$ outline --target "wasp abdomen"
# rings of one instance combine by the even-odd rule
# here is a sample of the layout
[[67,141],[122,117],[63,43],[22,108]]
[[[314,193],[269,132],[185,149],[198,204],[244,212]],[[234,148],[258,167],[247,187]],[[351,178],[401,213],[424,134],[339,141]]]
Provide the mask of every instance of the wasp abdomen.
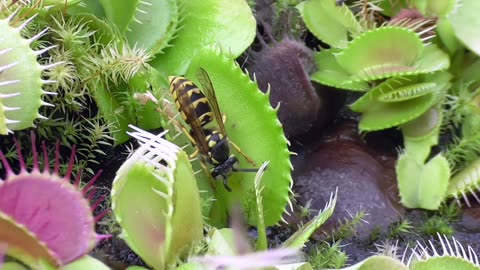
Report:
[[197,116],[202,127],[210,123],[213,119],[212,110],[209,104],[208,100],[205,96],[196,85],[192,82],[183,77],[173,77],[169,79],[171,80],[170,88],[175,101],[177,107],[180,111],[183,119],[189,124],[191,124],[186,116],[182,106],[179,102],[179,97],[187,97],[187,100],[189,100],[193,107]]

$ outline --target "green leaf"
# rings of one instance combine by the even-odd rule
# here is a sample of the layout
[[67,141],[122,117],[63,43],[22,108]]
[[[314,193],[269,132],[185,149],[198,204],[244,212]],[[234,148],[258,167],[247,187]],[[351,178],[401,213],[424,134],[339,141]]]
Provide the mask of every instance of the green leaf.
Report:
[[322,225],[330,218],[334,211],[336,204],[337,198],[337,194],[338,190],[336,190],[334,195],[333,191],[330,197],[330,199],[325,206],[323,210],[318,213],[313,219],[304,225],[283,243],[282,242],[282,247],[289,248],[302,248],[309,239],[312,234]]
[[478,55],[480,55],[480,36],[478,30],[480,27],[480,18],[477,11],[480,10],[480,1],[476,0],[462,0],[460,4],[456,8],[448,17],[449,21],[450,21],[454,31],[454,33],[457,37],[465,46]]
[[[401,127],[403,135],[408,141],[417,140],[422,140],[428,136],[432,136],[435,131],[437,134],[442,122],[442,109],[438,106],[434,106],[426,112],[419,117],[402,125]],[[435,139],[435,144],[437,143]]]
[[205,268],[199,263],[195,262],[189,262],[184,264],[183,264],[177,267],[176,270],[209,270]]
[[356,34],[362,31],[362,27],[358,22],[355,16],[346,5],[338,6],[336,5],[334,0],[308,0],[296,5],[308,29],[319,39],[333,47],[338,48],[345,48],[351,34]]
[[367,111],[363,112],[359,125],[360,130],[365,131],[381,130],[397,126],[412,120],[420,116],[426,111],[435,103],[436,97],[434,94],[427,94],[427,95],[419,97],[415,99],[394,103],[374,102],[370,103],[370,106]]
[[422,53],[425,47],[419,35],[414,31],[406,28],[393,26],[386,26],[367,31],[363,33],[350,42],[344,50],[336,56],[338,62],[348,73],[353,75],[355,80],[367,80],[371,77],[379,77],[385,74],[390,74],[394,72],[401,72],[412,71],[414,62]]
[[168,85],[166,81],[161,78],[157,70],[150,68],[147,71],[135,74],[127,83],[121,82],[117,85],[112,84],[108,85],[98,80],[95,88],[93,92],[93,96],[99,108],[99,112],[109,124],[111,130],[113,131],[112,136],[115,140],[116,145],[126,142],[130,138],[127,134],[128,124],[134,124],[144,129],[155,129],[160,127],[164,118],[157,110],[158,106],[152,102],[144,104],[135,99],[135,94],[144,94],[150,90],[149,83],[156,96],[161,96],[158,90],[162,90]]
[[447,69],[450,64],[449,56],[435,45],[431,45],[425,46],[419,35],[411,29],[395,26],[386,26],[365,32],[349,43],[348,47],[336,55],[337,60],[339,64],[350,76],[350,81],[363,81],[376,80],[386,78],[393,76],[400,76],[427,73]]
[[138,0],[125,0],[121,1],[113,0],[98,0],[102,5],[106,15],[107,19],[119,29],[122,33],[126,31],[127,27],[132,19],[133,21],[137,6],[142,1]]
[[416,7],[424,16],[429,17],[444,17],[448,15],[455,7],[455,6],[459,4],[457,0],[413,0],[412,5]]
[[227,1],[207,0],[179,0],[178,4],[181,10],[180,19],[176,36],[171,42],[169,47],[164,50],[163,54],[159,55],[151,64],[166,76],[173,75],[180,75],[185,72],[192,58],[203,48],[214,45],[218,45],[225,54],[232,58],[238,57],[252,43],[255,36],[256,23],[250,8],[244,0],[231,0]]
[[55,256],[52,252],[43,242],[38,240],[37,236],[32,233],[24,226],[15,221],[12,217],[0,211],[0,238],[3,243],[8,243],[7,254],[31,268],[37,268],[42,261],[46,265],[59,265],[60,261]]
[[115,90],[109,90],[105,84],[101,81],[97,80],[95,89],[91,92],[99,109],[99,112],[109,124],[112,128],[112,136],[115,140],[115,143],[118,144],[128,141],[129,137],[126,133],[127,128],[129,124],[133,123],[134,121],[125,109],[121,104],[122,100],[118,95],[115,95],[111,92],[119,92],[126,91],[127,86],[123,83],[120,85],[115,87],[114,86]]
[[26,270],[30,269],[26,267],[19,263],[13,262],[8,262],[4,263],[2,267],[3,267],[2,270]]
[[365,82],[361,81],[357,82],[352,82],[350,79],[350,75],[338,64],[337,60],[333,54],[339,52],[339,50],[330,49],[326,49],[316,53],[315,52],[314,59],[318,70],[311,75],[310,79],[314,81],[325,85],[342,89],[358,91],[364,91],[368,89],[369,85]]
[[[450,80],[452,76],[446,72],[435,72],[437,73],[421,76],[395,77],[387,80],[368,92],[349,107],[354,111],[363,113],[359,125],[360,129],[366,131],[379,130],[397,126],[408,122],[422,115],[436,103],[442,99],[446,91],[450,86]],[[411,94],[404,94],[404,98],[391,98],[390,101],[399,101],[397,102],[383,102],[385,98],[392,95],[392,93],[403,92],[409,91]],[[428,85],[428,91],[420,89]],[[409,96],[413,98],[405,100],[405,96]],[[435,84],[435,88],[431,88],[431,83]]]
[[222,229],[214,229],[209,232],[209,242],[208,249],[206,253],[207,255],[214,256],[220,255],[223,256],[233,255],[237,255],[237,252],[235,244],[235,233],[232,229],[228,228],[224,228]]
[[407,8],[408,8],[407,1],[409,0],[404,0],[392,1],[384,0],[380,2],[378,6],[382,9],[381,13],[389,17],[393,17],[395,15],[401,10]]
[[443,156],[439,154],[425,164],[419,163],[416,157],[407,152],[399,157],[396,168],[398,183],[402,205],[408,208],[421,208],[431,210],[436,210],[445,198],[447,190],[448,182],[450,175],[450,169],[447,161]]
[[[262,93],[256,84],[250,81],[249,77],[243,73],[238,65],[228,58],[214,50],[205,49],[194,58],[186,74],[187,77],[199,85],[195,75],[200,67],[204,68],[209,75],[214,87],[220,110],[226,117],[226,129],[229,139],[235,144],[258,165],[269,160],[269,166],[262,178],[265,226],[271,226],[280,220],[286,205],[289,201],[290,188],[292,183],[291,172],[290,153],[287,146],[288,142],[283,134],[283,130],[274,109],[270,106],[268,95]],[[257,225],[257,211],[254,187],[254,173],[240,172],[231,175],[228,180],[229,184],[233,191],[228,193],[220,184],[216,184],[216,198],[211,215],[212,223],[225,225],[227,211],[233,203],[241,202],[249,225]],[[236,154],[240,162],[240,168],[253,168],[250,164],[233,149],[232,154]]]
[[410,269],[415,270],[436,270],[444,269],[467,270],[479,270],[480,268],[473,263],[458,257],[434,257],[424,261],[413,262]]
[[96,270],[108,270],[111,268],[104,264],[99,260],[93,257],[87,255],[69,264],[62,267],[60,268],[63,270],[83,270],[87,269]]
[[203,239],[203,228],[199,193],[190,163],[186,154],[176,146],[161,138],[162,134],[155,136],[136,128],[137,132],[129,134],[140,140],[141,145],[119,169],[113,183],[112,190],[112,206],[115,216],[123,231],[121,235],[126,241],[130,248],[136,252],[146,263],[155,268],[162,269],[169,264],[175,263],[178,257],[184,256],[192,244]]
[[256,251],[262,250],[266,250],[268,248],[268,244],[264,219],[263,200],[262,192],[264,187],[261,182],[264,172],[268,165],[268,162],[264,162],[258,171],[255,177],[254,183],[255,197],[257,217],[256,216],[257,224],[257,229],[258,235],[256,243]]
[[268,268],[268,270],[314,270],[310,264],[311,263],[305,262],[299,262],[301,263],[296,263],[280,265],[277,265],[273,267]]
[[479,270],[478,262],[478,258],[471,246],[464,247],[459,241],[454,238],[450,240],[444,235],[438,234],[439,240],[440,241],[439,245],[434,245],[430,239],[429,241],[430,247],[419,244],[412,250],[413,254],[412,255],[413,259],[409,265],[410,269],[415,270],[436,270],[440,269],[471,270]]
[[[480,158],[471,163],[459,172],[454,176],[452,178],[449,183],[447,193],[449,198],[461,198],[465,194],[469,194],[476,191],[477,187],[480,182],[480,177],[478,173],[480,166]],[[470,205],[469,201],[466,200],[467,205]]]
[[430,82],[426,82],[424,83],[420,83],[413,85],[409,85],[404,87],[400,87],[386,93],[382,93],[378,98],[379,101],[388,103],[393,102],[399,102],[414,99],[421,96],[431,93],[437,90],[436,83]]
[[144,0],[139,2],[136,10],[135,19],[128,24],[126,33],[125,34],[131,47],[137,46],[141,46],[150,50],[154,54],[158,53],[169,44],[168,43],[173,37],[177,29],[179,12],[176,0],[158,0],[154,1],[148,0]]
[[91,14],[100,19],[101,17],[101,19],[105,18],[105,13],[102,6],[98,0],[83,0],[81,1],[82,5],[76,5],[72,7],[68,6],[67,12],[70,14],[79,14],[84,13]]
[[456,37],[455,32],[452,26],[450,21],[446,19],[438,19],[437,24],[436,31],[438,36],[442,42],[448,50],[450,54],[454,54],[455,52],[463,47],[459,40]]
[[342,268],[344,270],[400,270],[408,270],[408,267],[398,260],[391,257],[380,255],[374,255],[350,267]]

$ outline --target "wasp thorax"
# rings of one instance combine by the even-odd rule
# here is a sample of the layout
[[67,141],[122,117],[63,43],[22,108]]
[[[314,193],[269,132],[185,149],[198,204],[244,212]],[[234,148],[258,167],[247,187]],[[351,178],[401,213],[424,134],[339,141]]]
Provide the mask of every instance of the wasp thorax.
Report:
[[208,142],[208,145],[210,149],[209,158],[211,159],[211,163],[214,164],[221,164],[225,162],[229,157],[230,153],[229,143],[227,138],[223,135],[217,131],[211,131],[211,132],[206,138]]

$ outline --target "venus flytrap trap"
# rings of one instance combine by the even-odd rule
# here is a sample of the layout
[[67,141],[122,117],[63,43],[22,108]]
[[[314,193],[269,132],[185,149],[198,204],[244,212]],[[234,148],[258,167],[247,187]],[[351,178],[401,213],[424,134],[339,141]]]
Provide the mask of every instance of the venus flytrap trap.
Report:
[[[130,46],[138,45],[147,49],[153,54],[160,53],[167,46],[169,41],[174,38],[175,34],[178,29],[177,25],[179,20],[180,8],[177,0],[164,0],[160,1],[142,0],[125,1],[121,3],[117,1],[105,0],[101,2],[109,21],[113,22],[126,37]],[[150,30],[155,28],[155,32]]]
[[212,0],[177,0],[177,4],[179,11],[177,28],[175,32],[175,37],[171,39],[167,48],[152,61],[152,66],[159,70],[164,76],[181,75],[185,73],[192,58],[205,47],[217,45],[222,49],[223,53],[233,59],[237,57],[247,49],[254,40],[256,23],[251,10],[245,0],[218,1]]
[[433,270],[442,268],[446,269],[471,270],[480,269],[478,258],[478,256],[470,246],[465,247],[458,241],[454,237],[450,240],[445,236],[438,234],[439,241],[442,249],[438,250],[430,239],[428,242],[431,247],[428,247],[419,243],[417,247],[413,249],[410,257],[407,262],[407,265],[414,270]]
[[[396,25],[392,26],[387,25],[371,30],[367,30],[352,40],[347,47],[341,50],[337,49],[331,49],[320,51],[317,64],[319,70],[311,76],[312,80],[345,89],[351,90],[364,91],[368,89],[368,82],[370,81],[388,78],[394,76],[404,76],[429,73],[449,68],[449,57],[435,45],[427,45],[423,43],[433,37],[421,38],[421,33],[415,32],[417,25],[405,27]],[[320,61],[328,58],[326,62]]]
[[190,247],[203,238],[203,228],[200,197],[195,178],[187,155],[175,145],[161,138],[165,132],[156,136],[135,127],[131,126],[135,131],[128,134],[139,140],[141,145],[120,168],[114,181],[111,193],[112,199],[112,208],[118,222],[122,228],[122,234],[120,235],[135,252],[140,255],[145,262],[156,269],[163,269],[176,264],[177,259],[186,255]]
[[[432,74],[419,76],[394,77],[384,81],[369,91],[349,107],[354,111],[363,113],[359,124],[360,131],[375,131],[398,126],[419,117],[442,99],[450,85],[451,74],[444,72],[437,72]],[[413,130],[419,127],[418,125],[409,130]],[[433,122],[435,127],[437,122]]]
[[[74,185],[70,183],[74,160],[74,150],[72,152],[66,175],[59,176],[60,159],[59,145],[56,146],[54,167],[51,171],[46,145],[42,144],[44,169],[41,168],[35,141],[35,137],[32,132],[33,168],[29,171],[26,166],[20,144],[16,143],[18,158],[20,165],[20,172],[16,175],[2,152],[0,156],[6,175],[0,182],[0,243],[6,246],[6,254],[35,269],[56,269],[60,267],[68,269],[68,264],[75,263],[80,266],[92,269],[108,269],[104,265],[85,255],[95,247],[97,241],[107,236],[96,235],[94,227],[96,222],[104,216],[106,212],[94,217],[92,211],[98,206],[98,202],[90,206],[89,199],[96,193],[91,188],[92,184],[99,178],[99,173],[83,188],[79,188],[81,173],[77,175]],[[97,268],[91,268],[94,264]]]
[[413,248],[405,251],[400,255],[397,250],[389,255],[374,255],[352,266],[341,269],[348,270],[382,270],[386,269],[397,270],[432,270],[445,269],[468,270],[476,270],[480,269],[478,257],[473,248],[469,246],[465,247],[458,241],[454,238],[450,239],[443,235],[437,234],[440,243],[440,248],[435,247],[434,242],[429,239],[428,246],[419,243]]
[[[206,48],[192,59],[185,76],[199,86],[196,74],[199,68],[204,68],[209,75],[212,82],[221,112],[225,114],[226,120],[225,126],[229,139],[233,142],[258,165],[265,161],[269,161],[268,167],[262,179],[263,192],[263,205],[265,226],[270,226],[279,222],[287,204],[290,204],[290,198],[292,181],[291,174],[292,166],[289,159],[290,153],[287,146],[288,142],[284,135],[276,114],[277,110],[270,106],[268,94],[262,93],[255,82],[251,81],[247,75],[228,57],[213,48]],[[233,192],[229,192],[219,185],[216,185],[216,198],[210,216],[211,224],[221,227],[226,226],[226,216],[232,204],[241,202],[248,224],[257,225],[256,199],[254,187],[254,174],[238,172],[229,176],[228,182]],[[232,149],[232,153],[236,155],[240,162],[239,168],[253,168],[252,164],[248,163],[239,153]],[[199,181],[208,181],[204,173],[198,176]]]
[[45,118],[37,112],[42,105],[52,105],[42,100],[42,96],[46,94],[52,94],[41,89],[45,83],[52,83],[52,81],[42,79],[42,75],[44,71],[60,63],[54,63],[43,66],[37,62],[37,57],[53,47],[48,47],[38,51],[31,50],[30,44],[40,38],[48,30],[45,29],[36,35],[26,39],[21,36],[21,31],[30,23],[34,20],[35,16],[31,17],[19,25],[12,25],[16,20],[17,10],[4,19],[0,20],[0,31],[3,35],[0,38],[0,134],[4,135],[15,130],[19,130],[34,126],[34,120],[38,118]]

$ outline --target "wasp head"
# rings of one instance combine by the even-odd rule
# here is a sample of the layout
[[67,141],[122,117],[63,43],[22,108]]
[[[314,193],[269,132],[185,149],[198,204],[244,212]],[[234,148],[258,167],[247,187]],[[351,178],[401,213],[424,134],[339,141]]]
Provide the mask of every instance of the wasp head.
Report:
[[229,191],[231,191],[231,189],[228,185],[227,178],[233,171],[235,171],[238,166],[239,162],[237,158],[233,155],[230,155],[223,163],[213,168],[212,172],[211,170],[211,175],[214,179],[218,180],[222,180],[225,188]]

